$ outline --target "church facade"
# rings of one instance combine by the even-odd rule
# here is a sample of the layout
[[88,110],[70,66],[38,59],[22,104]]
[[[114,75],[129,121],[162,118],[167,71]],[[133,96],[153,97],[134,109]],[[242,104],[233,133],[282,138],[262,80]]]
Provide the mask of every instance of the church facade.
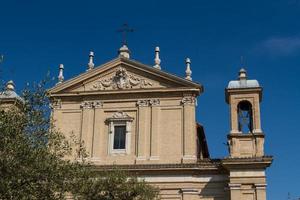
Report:
[[[224,141],[228,141],[228,157],[214,159],[210,158],[208,146],[206,142],[203,126],[196,122],[197,99],[204,91],[202,85],[192,81],[191,74],[190,60],[186,59],[186,76],[182,78],[163,71],[160,66],[159,48],[155,48],[155,66],[149,66],[131,59],[129,50],[125,44],[120,48],[118,57],[96,68],[93,61],[94,53],[90,54],[87,71],[71,79],[64,81],[63,72],[63,65],[60,66],[57,85],[49,90],[49,95],[51,100],[52,114],[56,127],[69,138],[72,134],[83,143],[88,155],[88,159],[97,171],[117,166],[121,169],[138,174],[139,177],[156,186],[160,189],[160,199],[177,200],[266,200],[266,177],[265,170],[272,164],[272,157],[264,155],[264,134],[261,128],[260,119],[260,103],[262,99],[262,89],[257,80],[248,80],[245,69],[240,70],[238,80],[230,81],[225,90],[226,101],[230,108],[230,131]],[[76,155],[71,158],[76,160]]]

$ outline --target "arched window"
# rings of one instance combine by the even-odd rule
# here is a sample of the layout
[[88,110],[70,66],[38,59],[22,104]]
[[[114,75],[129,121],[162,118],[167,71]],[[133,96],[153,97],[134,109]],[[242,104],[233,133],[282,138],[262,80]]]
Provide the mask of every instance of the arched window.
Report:
[[253,121],[252,106],[250,102],[245,100],[240,102],[239,101],[238,108],[238,127],[240,132],[245,133],[252,133],[253,129]]

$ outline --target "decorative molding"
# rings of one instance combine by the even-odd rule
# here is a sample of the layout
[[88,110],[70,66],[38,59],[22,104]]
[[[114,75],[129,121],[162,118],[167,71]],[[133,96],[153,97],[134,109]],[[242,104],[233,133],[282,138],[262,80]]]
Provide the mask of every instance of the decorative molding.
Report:
[[50,104],[50,108],[53,109],[61,109],[62,104],[61,99],[54,99]]
[[101,108],[103,106],[103,102],[99,101],[94,101],[93,105],[95,109],[96,108]]
[[149,102],[150,107],[151,106],[155,106],[160,105],[160,100],[158,99],[150,99]]
[[159,156],[150,156],[149,160],[151,160],[155,161],[159,160]]
[[198,158],[194,155],[184,155],[182,158],[183,162],[185,160],[195,160]]
[[134,119],[126,113],[122,111],[118,111],[116,112],[111,116],[113,117],[108,118],[107,121],[131,121]]
[[113,118],[123,118],[121,119],[126,118],[131,118],[128,114],[122,111],[117,111],[119,112],[114,113],[112,117]]
[[87,109],[95,108],[99,108],[103,106],[103,103],[99,101],[84,101],[80,104],[80,108]]
[[[112,117],[107,119],[109,127],[108,138],[108,150],[109,154],[116,155],[123,155],[130,154],[131,148],[131,125],[133,118],[128,115],[127,113],[120,111],[113,113]],[[126,130],[125,149],[114,149],[113,146],[114,139],[115,135],[115,131],[114,133],[115,128],[114,127],[120,125],[124,125],[126,126]]]
[[[210,175],[208,174],[203,176],[199,175],[183,175],[179,174],[173,175],[168,175],[160,174],[156,176],[146,175],[142,176],[142,174],[139,178],[142,180],[145,180],[146,182],[155,183],[159,182],[170,183],[175,183],[173,182],[179,183],[194,182],[198,183],[209,182],[223,182],[228,181],[228,177],[224,175]],[[188,190],[192,189],[194,188],[185,188]],[[161,167],[161,165],[158,165],[158,167]]]
[[254,184],[257,191],[258,190],[265,190],[267,185],[268,184],[261,183],[263,184]]
[[138,100],[137,102],[137,106],[140,107],[155,106],[161,105],[160,104],[160,100],[158,99],[141,99],[143,100]]
[[146,159],[146,157],[144,156],[138,156],[137,158],[136,156],[136,161],[145,161]]
[[241,188],[241,184],[235,183],[229,183],[228,186],[230,190],[240,190]]
[[135,87],[138,88],[145,88],[153,85],[151,82],[142,78],[137,77],[132,74],[128,73],[126,69],[121,67],[119,67],[115,73],[115,75],[109,78],[99,80],[94,84],[92,85],[92,89],[95,90],[115,89],[127,89]]
[[199,190],[194,188],[181,188],[181,193],[186,194],[199,194]]
[[197,105],[197,101],[195,97],[191,96],[186,96],[182,98],[181,103],[181,104],[186,105]]
[[138,100],[137,102],[137,106],[140,107],[145,107],[149,106],[149,101],[147,100]]

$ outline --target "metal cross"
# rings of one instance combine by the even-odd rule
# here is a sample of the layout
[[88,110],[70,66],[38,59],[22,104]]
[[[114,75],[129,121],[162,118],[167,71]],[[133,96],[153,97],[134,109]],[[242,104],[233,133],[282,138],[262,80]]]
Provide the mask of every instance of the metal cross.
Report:
[[122,33],[122,37],[123,41],[122,40],[123,45],[127,45],[127,33],[132,32],[135,30],[131,28],[130,29],[127,23],[124,23],[121,29],[117,30],[117,32],[121,32]]
[[245,67],[245,57],[243,56],[240,57],[241,67]]

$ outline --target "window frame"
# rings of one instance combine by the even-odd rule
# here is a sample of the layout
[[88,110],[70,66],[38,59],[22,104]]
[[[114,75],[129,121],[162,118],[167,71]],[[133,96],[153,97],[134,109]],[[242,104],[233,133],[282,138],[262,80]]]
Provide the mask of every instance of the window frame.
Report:
[[[113,148],[114,152],[116,150],[125,150],[126,148],[126,123],[121,123],[119,124],[114,124],[113,129],[114,129],[113,132],[114,130],[113,139]],[[116,140],[116,136],[118,132],[116,130],[117,127],[123,127],[119,129],[121,130],[120,133],[122,133],[118,136],[120,137],[117,142]],[[124,137],[124,141],[122,141],[121,137]],[[118,146],[117,148],[114,146]],[[122,146],[123,148],[119,147]],[[117,143],[117,144],[114,143],[118,142]]]
[[[119,111],[119,112],[114,113],[112,117],[107,119],[108,124],[109,128],[108,135],[109,133],[108,142],[108,154],[113,155],[122,155],[130,154],[131,134],[131,127],[133,119],[132,117],[131,117],[127,114],[123,112]],[[125,148],[123,149],[114,149],[115,125],[116,126],[124,126],[126,127],[125,138]]]

